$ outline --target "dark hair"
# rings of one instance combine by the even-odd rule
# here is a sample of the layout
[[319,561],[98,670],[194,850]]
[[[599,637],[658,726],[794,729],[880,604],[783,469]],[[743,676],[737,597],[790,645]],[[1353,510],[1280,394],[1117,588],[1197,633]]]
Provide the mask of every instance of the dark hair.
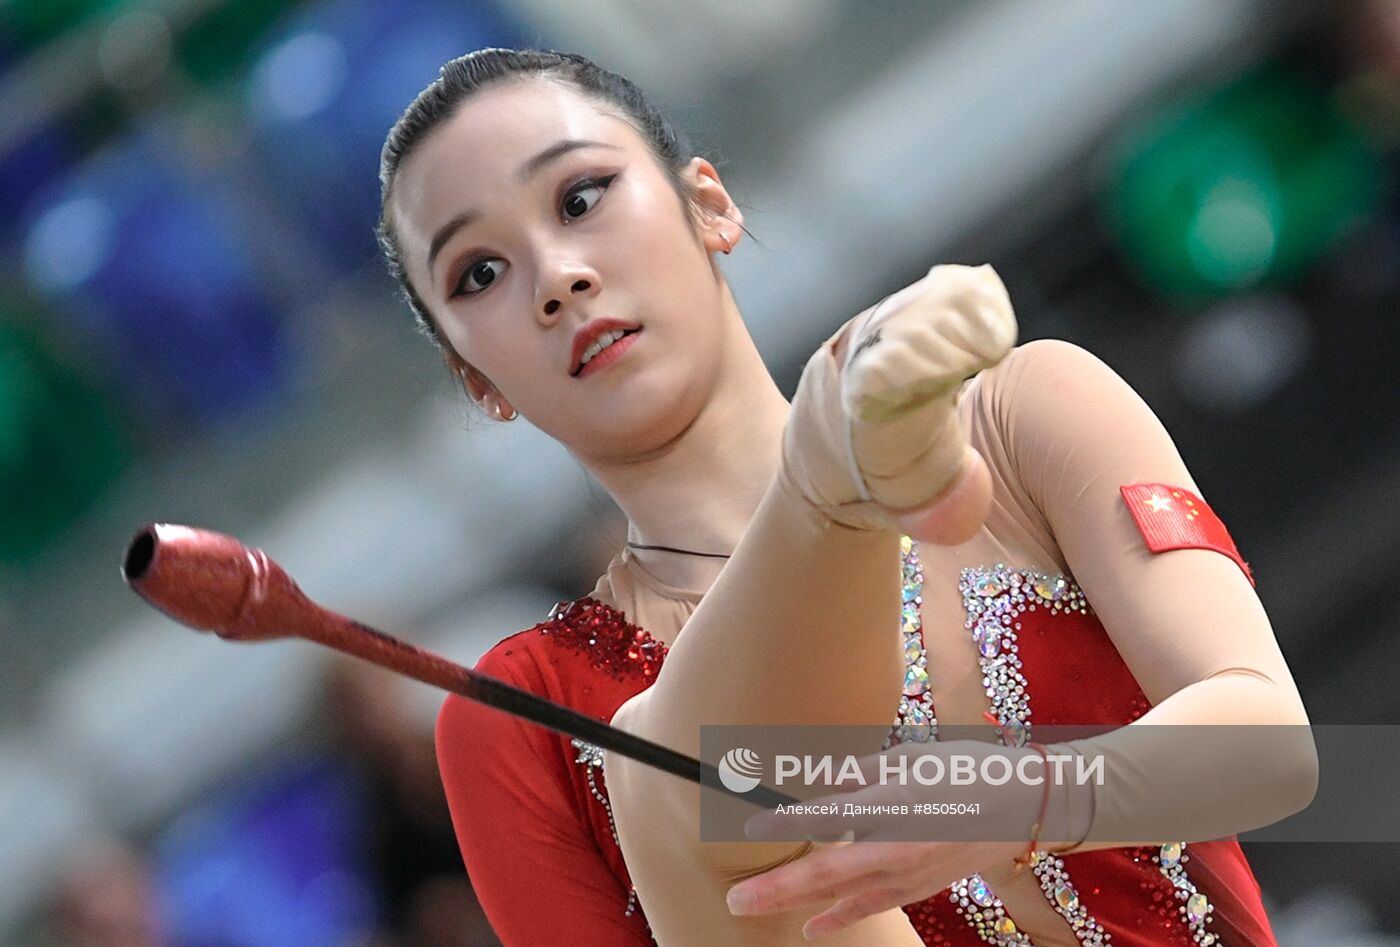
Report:
[[381,211],[377,234],[390,274],[396,279],[422,330],[451,357],[451,348],[441,337],[427,309],[409,281],[388,210],[393,181],[401,163],[434,128],[450,117],[458,107],[476,91],[514,77],[537,76],[562,81],[609,107],[637,129],[672,182],[684,208],[693,205],[692,189],[679,172],[691,159],[689,142],[683,132],[649,103],[641,91],[626,78],[603,69],[581,55],[550,50],[483,48],[449,61],[441,67],[439,77],[416,97],[390,130],[382,150],[380,167]]

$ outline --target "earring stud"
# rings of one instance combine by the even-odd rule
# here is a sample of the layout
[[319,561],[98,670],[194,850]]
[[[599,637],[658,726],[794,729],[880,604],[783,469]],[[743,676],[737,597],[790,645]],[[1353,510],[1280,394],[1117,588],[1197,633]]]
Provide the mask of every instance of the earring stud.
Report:
[[733,247],[733,245],[729,236],[725,232],[721,231],[719,235],[725,244],[725,248],[722,252],[727,255],[731,254]]

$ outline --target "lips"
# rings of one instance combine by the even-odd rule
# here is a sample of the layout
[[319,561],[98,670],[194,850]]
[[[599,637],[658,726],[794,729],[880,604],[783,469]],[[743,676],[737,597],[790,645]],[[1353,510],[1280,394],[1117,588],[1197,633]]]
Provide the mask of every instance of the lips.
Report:
[[569,374],[574,377],[578,376],[582,368],[581,362],[583,354],[590,344],[606,333],[613,331],[629,333],[639,330],[641,326],[614,319],[598,319],[589,322],[576,333],[572,347]]
[[632,346],[642,330],[638,329],[624,334],[601,350],[581,367],[575,377],[583,379],[608,370],[614,363],[623,358]]

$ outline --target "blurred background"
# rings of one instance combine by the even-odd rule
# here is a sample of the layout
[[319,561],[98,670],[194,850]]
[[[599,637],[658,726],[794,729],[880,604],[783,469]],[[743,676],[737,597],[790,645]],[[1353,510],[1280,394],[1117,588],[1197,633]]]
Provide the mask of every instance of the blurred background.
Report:
[[[1395,723],[1400,571],[1400,212],[1393,183],[1400,144],[1400,0],[1312,3],[1272,0],[377,0],[0,0],[0,944],[87,947],[289,947],[495,944],[460,865],[434,765],[430,730],[440,695],[294,642],[239,648],[186,632],[140,603],[121,583],[117,566],[132,531],[152,519],[206,525],[268,549],[317,600],[470,663],[499,638],[542,620],[554,601],[584,595],[624,535],[618,511],[568,454],[529,425],[477,423],[385,275],[374,244],[379,147],[391,122],[446,59],[482,45],[545,46],[581,52],[634,80],[676,118],[722,173],[755,236],[722,262],[767,361],[789,395],[807,355],[847,317],[940,261],[993,262],[1010,288],[1026,339],[1053,335],[1086,345],[1124,376],[1160,415],[1247,559],[1316,723]],[[1400,846],[1247,845],[1283,944],[1400,944]]]

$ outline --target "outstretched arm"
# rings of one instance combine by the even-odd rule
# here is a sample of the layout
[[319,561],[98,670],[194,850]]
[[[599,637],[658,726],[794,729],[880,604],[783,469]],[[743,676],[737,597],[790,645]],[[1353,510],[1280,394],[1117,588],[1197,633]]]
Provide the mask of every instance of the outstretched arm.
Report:
[[[1185,840],[1221,837],[1273,822],[1307,806],[1317,785],[1317,761],[1301,700],[1262,606],[1242,565],[1214,549],[1181,547],[1153,553],[1128,508],[1121,487],[1146,483],[1174,485],[1182,495],[1149,505],[1167,512],[1199,490],[1166,431],[1145,402],[1101,360],[1073,344],[1043,339],[1017,348],[996,371],[987,405],[1018,482],[1043,516],[1073,574],[1154,708],[1132,725],[1069,745],[1083,754],[1104,753],[1109,781],[1096,799],[1087,792],[1053,800],[1043,840],[1053,849],[1052,840],[1089,838],[1078,851],[1164,838],[1142,835],[1141,817],[1196,829]],[[813,927],[833,931],[892,905],[921,900],[967,872],[990,867],[966,862],[975,844],[930,842],[893,845],[868,843],[822,850],[734,887],[730,898],[747,913],[822,911],[834,891],[843,897]],[[820,820],[789,818],[784,828],[823,833],[833,828]],[[1213,738],[1203,725],[1251,726],[1243,744],[1233,729]],[[910,800],[875,798],[876,788],[862,802]]]
[[[730,561],[680,633],[654,686],[621,707],[614,725],[695,755],[702,725],[867,725],[867,733],[890,727],[896,709],[904,672],[900,635],[899,513],[922,508],[920,523],[944,537],[980,524],[988,495],[966,486],[989,481],[958,425],[955,394],[965,378],[1001,358],[1014,342],[1015,324],[1004,288],[991,268],[935,267],[928,276],[856,318],[846,362],[838,361],[839,332],[821,347],[805,368],[785,431],[782,465]],[[623,852],[659,941],[669,946],[712,943],[780,945],[802,943],[802,917],[734,918],[724,904],[725,891],[735,880],[804,855],[811,846],[796,842],[705,844],[699,840],[699,789],[610,755],[606,767]],[[897,910],[866,919],[833,944],[919,944],[907,919]],[[851,746],[852,753],[878,750],[877,746]],[[959,515],[981,500],[972,517]]]

